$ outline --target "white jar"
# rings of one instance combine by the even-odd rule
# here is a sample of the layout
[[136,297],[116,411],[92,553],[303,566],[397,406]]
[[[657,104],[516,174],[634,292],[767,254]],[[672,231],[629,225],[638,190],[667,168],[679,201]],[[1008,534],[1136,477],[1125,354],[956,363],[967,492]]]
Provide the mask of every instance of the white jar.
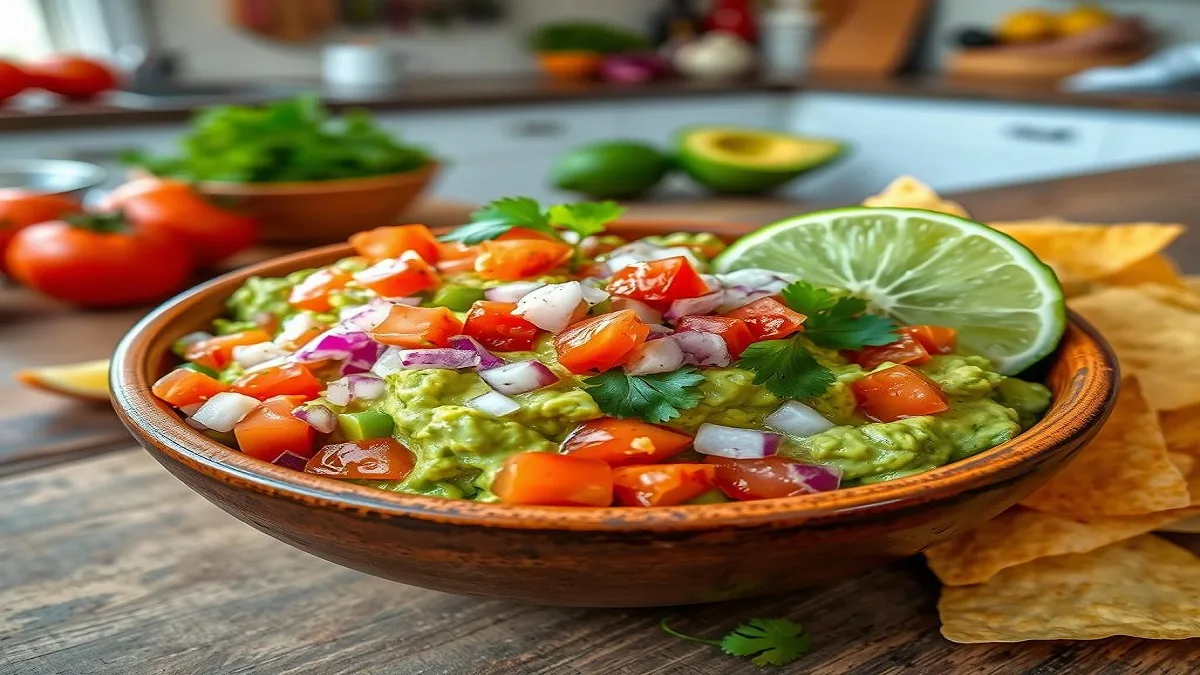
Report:
[[763,14],[759,31],[763,74],[770,78],[791,79],[801,77],[806,73],[816,25],[816,17],[807,8],[807,0],[776,0],[775,6]]

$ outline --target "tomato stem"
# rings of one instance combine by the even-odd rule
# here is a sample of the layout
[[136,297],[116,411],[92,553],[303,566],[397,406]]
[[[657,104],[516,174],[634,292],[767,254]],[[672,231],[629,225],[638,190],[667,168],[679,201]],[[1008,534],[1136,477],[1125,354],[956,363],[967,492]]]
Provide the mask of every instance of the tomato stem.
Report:
[[128,231],[128,223],[122,210],[110,213],[81,213],[70,216],[65,219],[71,226],[99,233],[108,234],[122,233]]
[[717,641],[692,636],[679,632],[668,625],[668,621],[676,617],[664,617],[659,624],[660,629],[669,635],[686,641],[713,646],[720,647],[721,643]]

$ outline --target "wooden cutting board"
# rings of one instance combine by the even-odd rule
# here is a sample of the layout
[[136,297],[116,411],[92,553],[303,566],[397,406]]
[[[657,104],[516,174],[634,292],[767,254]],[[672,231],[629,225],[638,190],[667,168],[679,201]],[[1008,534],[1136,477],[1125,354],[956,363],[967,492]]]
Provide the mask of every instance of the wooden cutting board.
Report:
[[812,69],[819,74],[857,75],[886,77],[895,74],[903,65],[932,5],[932,0],[843,0],[837,12],[837,22],[818,45],[812,58]]

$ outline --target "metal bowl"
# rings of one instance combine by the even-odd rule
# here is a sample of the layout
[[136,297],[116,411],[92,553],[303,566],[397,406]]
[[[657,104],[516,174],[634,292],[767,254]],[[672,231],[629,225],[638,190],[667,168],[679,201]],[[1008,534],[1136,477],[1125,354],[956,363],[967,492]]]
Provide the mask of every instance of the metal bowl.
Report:
[[87,191],[100,185],[107,179],[109,172],[100,166],[86,162],[66,160],[22,159],[0,159],[0,189],[19,188],[37,192],[66,195],[82,198]]

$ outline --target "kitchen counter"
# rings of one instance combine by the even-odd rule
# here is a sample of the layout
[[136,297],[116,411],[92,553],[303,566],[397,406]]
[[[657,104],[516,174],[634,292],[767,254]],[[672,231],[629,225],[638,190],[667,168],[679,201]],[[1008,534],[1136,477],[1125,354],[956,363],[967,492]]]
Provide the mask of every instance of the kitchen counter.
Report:
[[[316,559],[247,527],[196,496],[136,447],[107,406],[77,403],[20,388],[8,376],[19,367],[105,357],[125,329],[144,314],[145,309],[103,313],[74,312],[15,288],[0,288],[0,503],[6,504],[0,526],[0,597],[0,673],[375,673],[693,673],[706,675],[765,672],[707,646],[682,642],[658,632],[657,621],[675,613],[678,629],[713,638],[751,616],[786,616],[802,623],[813,638],[813,651],[786,672],[834,672],[855,675],[897,675],[914,672],[1192,673],[1197,641],[1154,641],[1118,638],[1087,642],[1043,642],[1014,645],[953,645],[940,636],[935,606],[938,583],[917,557],[832,585],[786,596],[673,610],[599,610],[537,607],[447,595],[383,581]],[[953,195],[984,221],[1056,214],[1089,221],[1160,220],[1185,222],[1197,228],[1172,251],[1185,269],[1200,272],[1200,216],[1194,208],[1193,188],[1200,180],[1200,160]],[[665,202],[633,205],[631,217],[728,220],[754,225],[813,208],[810,204],[758,199]],[[409,216],[438,226],[462,222],[470,205],[427,202]],[[1200,536],[1172,535],[1174,541],[1200,552]],[[242,262],[275,254],[261,249]]]
[[[675,80],[643,85],[626,85],[596,82],[561,82],[533,77],[454,78],[415,80],[405,86],[370,96],[339,96],[327,93],[325,99],[335,108],[355,106],[383,111],[430,110],[557,102],[691,97],[766,92],[831,92],[913,98],[1023,103],[1107,109],[1186,113],[1200,113],[1200,92],[1163,93],[1075,94],[1060,91],[1050,84],[998,81],[960,81],[931,77],[893,78],[889,79],[824,76],[794,81],[749,78],[732,82],[700,82]],[[57,129],[75,129],[138,124],[176,122],[187,118],[199,105],[238,102],[237,98],[215,98],[201,102],[158,102],[152,107],[120,103],[111,97],[106,101],[31,106],[11,105],[0,110],[0,132]],[[319,87],[315,83],[279,83],[293,92]]]

